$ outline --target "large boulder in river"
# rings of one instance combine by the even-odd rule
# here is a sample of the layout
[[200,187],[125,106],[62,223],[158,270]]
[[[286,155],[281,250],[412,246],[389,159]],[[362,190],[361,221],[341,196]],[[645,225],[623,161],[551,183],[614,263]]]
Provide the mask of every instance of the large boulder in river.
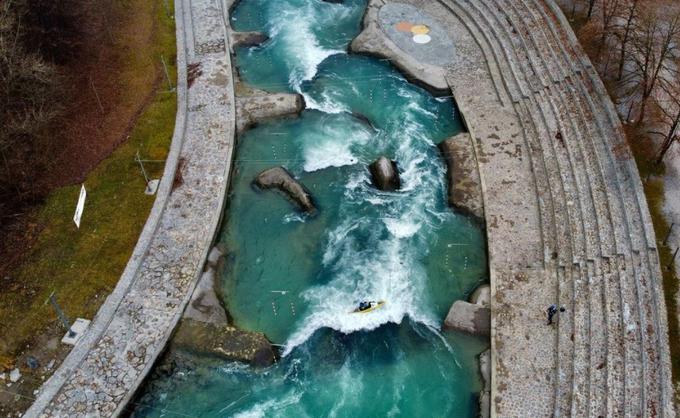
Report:
[[249,128],[264,120],[290,115],[294,115],[298,114],[304,109],[305,105],[304,99],[300,94],[284,93],[270,93],[258,90],[254,90],[249,94],[236,97],[236,121],[237,133],[240,134]]
[[266,42],[269,38],[265,33],[253,31],[243,32],[236,32],[232,31],[229,35],[230,35],[230,46],[232,50],[237,47],[251,47],[258,46]]
[[255,178],[255,184],[262,189],[278,189],[287,195],[292,201],[296,203],[299,208],[306,212],[311,213],[317,211],[314,205],[309,192],[302,184],[295,180],[287,170],[282,167],[273,167],[262,172]]
[[449,310],[444,323],[444,330],[455,330],[478,336],[490,336],[490,309],[481,305],[473,304],[463,301],[456,301]]
[[448,195],[449,205],[466,214],[471,215],[483,224],[484,216],[484,208],[481,182],[472,139],[469,133],[461,133],[440,143],[438,147],[447,165]]
[[383,191],[394,191],[400,188],[400,180],[396,162],[390,160],[383,156],[370,165],[369,168],[373,184],[379,189]]
[[227,360],[244,362],[259,367],[265,367],[274,363],[276,355],[274,349],[263,333],[245,331],[231,326],[205,323],[188,319],[183,319],[177,329],[172,341],[174,347],[187,351],[215,356]]

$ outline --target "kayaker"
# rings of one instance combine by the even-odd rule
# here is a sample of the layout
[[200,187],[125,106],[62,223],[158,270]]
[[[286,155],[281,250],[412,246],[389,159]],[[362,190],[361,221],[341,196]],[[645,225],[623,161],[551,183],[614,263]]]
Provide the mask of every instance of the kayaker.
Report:
[[359,303],[359,311],[364,311],[371,308],[371,302],[363,301]]

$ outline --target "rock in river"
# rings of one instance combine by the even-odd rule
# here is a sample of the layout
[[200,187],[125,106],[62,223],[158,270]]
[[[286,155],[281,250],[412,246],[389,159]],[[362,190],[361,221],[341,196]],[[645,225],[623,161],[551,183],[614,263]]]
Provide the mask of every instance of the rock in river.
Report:
[[369,168],[371,175],[373,184],[379,189],[383,191],[394,191],[400,188],[400,180],[396,162],[390,160],[383,156],[370,165]]
[[488,307],[490,306],[491,294],[491,289],[489,284],[482,284],[474,290],[469,299],[470,304],[471,303]]
[[189,319],[183,319],[180,324],[173,338],[172,342],[175,347],[193,352],[213,355],[228,360],[245,362],[258,367],[265,367],[271,365],[275,359],[275,352],[267,338],[261,333],[244,331],[231,326],[210,324],[200,322]]
[[483,197],[480,177],[471,137],[468,133],[462,133],[440,143],[438,146],[448,168],[448,198],[449,204],[465,214],[474,216],[479,222],[483,224],[484,216]]
[[447,315],[444,324],[444,329],[449,329],[463,332],[478,336],[490,336],[490,309],[481,305],[473,304],[461,300],[454,302]]
[[262,172],[255,178],[255,184],[262,189],[270,189],[274,188],[283,192],[304,211],[310,213],[315,212],[316,210],[309,192],[304,186],[294,179],[286,169],[282,167],[273,167]]

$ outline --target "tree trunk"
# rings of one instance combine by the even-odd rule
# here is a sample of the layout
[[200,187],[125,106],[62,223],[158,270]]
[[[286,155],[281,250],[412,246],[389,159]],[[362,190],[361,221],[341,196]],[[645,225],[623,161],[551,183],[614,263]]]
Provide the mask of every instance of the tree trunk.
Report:
[[677,132],[680,125],[680,108],[676,114],[672,124],[668,132],[658,153],[656,161],[657,165],[661,164],[665,156],[672,146],[674,142],[678,141],[678,137]]
[[595,3],[596,0],[589,0],[589,6],[587,16],[587,20],[591,20],[589,19],[591,18]]
[[671,148],[674,142],[678,141],[678,136],[673,136],[675,137],[667,138],[665,139],[659,152],[657,158],[655,162],[656,165],[660,165],[668,152]]
[[618,70],[618,78],[619,82],[622,78],[626,55],[626,49],[628,42],[632,25],[635,18],[635,14],[638,2],[638,0],[633,0],[629,12],[624,31],[624,35],[622,39],[621,46],[621,51]]

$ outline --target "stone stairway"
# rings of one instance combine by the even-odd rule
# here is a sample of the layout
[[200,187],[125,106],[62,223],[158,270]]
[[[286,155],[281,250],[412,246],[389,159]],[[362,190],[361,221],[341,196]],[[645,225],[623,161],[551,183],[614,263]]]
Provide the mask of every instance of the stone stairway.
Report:
[[494,85],[506,89],[499,97],[502,104],[512,109],[522,125],[536,188],[544,256],[544,266],[557,295],[557,301],[568,310],[561,316],[555,341],[556,347],[553,414],[559,416],[672,416],[670,373],[665,310],[654,233],[636,166],[624,142],[622,127],[601,83],[552,1],[530,0],[439,0],[442,5],[464,23],[484,53]]

